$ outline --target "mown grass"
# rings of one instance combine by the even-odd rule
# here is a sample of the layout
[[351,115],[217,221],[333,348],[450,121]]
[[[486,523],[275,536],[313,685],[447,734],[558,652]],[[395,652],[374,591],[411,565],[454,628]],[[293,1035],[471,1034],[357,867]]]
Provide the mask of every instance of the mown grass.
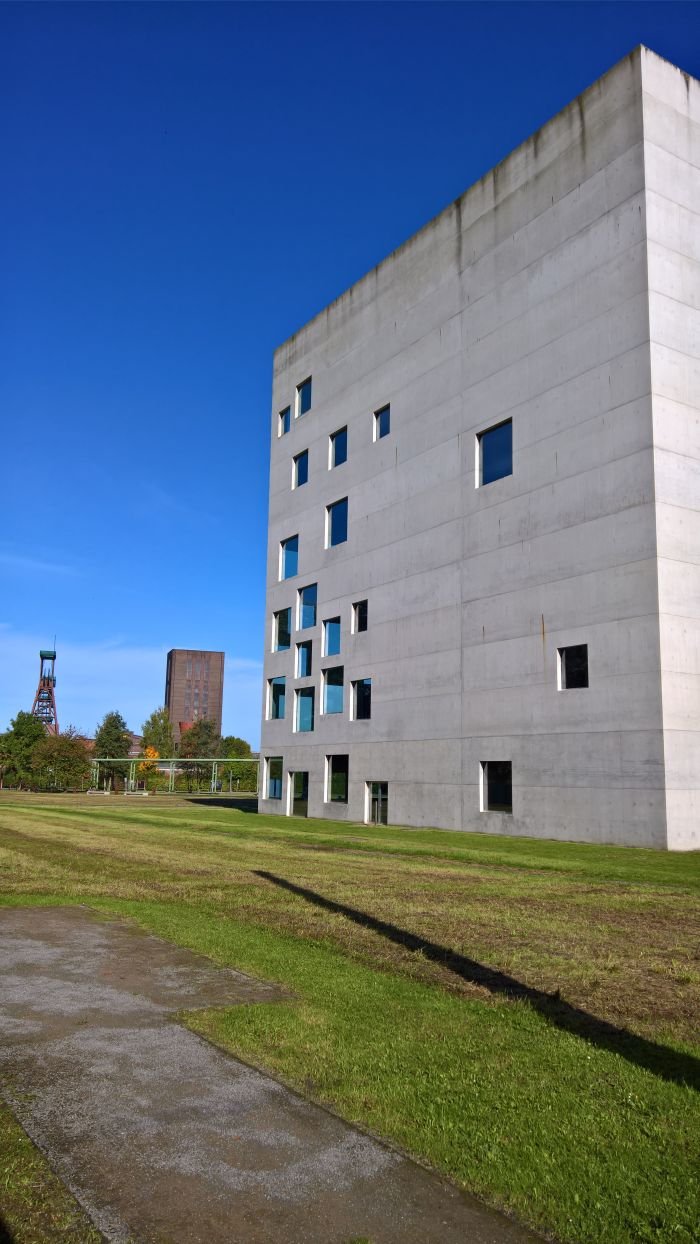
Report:
[[[415,1154],[487,1200],[563,1241],[688,1244],[696,1239],[700,1121],[699,1094],[684,1081],[698,1066],[700,857],[554,843],[264,818],[204,805],[91,806],[88,801],[36,800],[0,799],[0,873],[5,903],[78,901],[134,918],[158,935],[292,988],[292,1003],[192,1013],[185,1020],[194,1029]],[[503,990],[504,977],[531,990],[524,1001]]]
[[10,1239],[19,1244],[53,1244],[58,1240],[71,1244],[99,1244],[102,1239],[80,1207],[53,1172],[46,1161],[16,1122],[8,1109],[0,1104],[0,1239]]

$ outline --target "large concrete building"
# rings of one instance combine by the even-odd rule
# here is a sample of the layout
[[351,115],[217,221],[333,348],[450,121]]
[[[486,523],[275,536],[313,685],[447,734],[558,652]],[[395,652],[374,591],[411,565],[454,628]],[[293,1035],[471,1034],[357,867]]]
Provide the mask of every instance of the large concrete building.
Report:
[[680,849],[700,844],[700,83],[640,47],[276,351],[274,366],[261,810],[341,818]]
[[172,649],[167,655],[165,691],[165,706],[168,712],[176,743],[179,741],[182,731],[204,717],[212,720],[221,734],[224,672],[224,652],[218,651]]

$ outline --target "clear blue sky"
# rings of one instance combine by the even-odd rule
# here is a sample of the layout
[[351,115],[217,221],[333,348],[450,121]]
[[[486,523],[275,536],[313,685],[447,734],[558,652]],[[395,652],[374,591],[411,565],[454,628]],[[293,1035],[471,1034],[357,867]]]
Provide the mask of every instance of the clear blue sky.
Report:
[[171,646],[225,649],[228,659],[223,727],[257,744],[263,633],[268,438],[272,349],[640,42],[700,77],[700,6],[695,4],[291,3],[0,4],[0,108],[3,154],[0,170],[0,498],[0,730],[18,709],[31,707],[40,648],[57,637],[59,718],[90,732],[107,709],[120,708],[134,730],[163,698],[165,652]]

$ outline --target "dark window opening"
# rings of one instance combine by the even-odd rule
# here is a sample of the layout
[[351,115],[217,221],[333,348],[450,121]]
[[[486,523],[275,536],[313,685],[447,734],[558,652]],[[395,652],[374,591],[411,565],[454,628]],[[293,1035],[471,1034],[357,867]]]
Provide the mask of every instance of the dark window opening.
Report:
[[512,761],[490,761],[484,763],[484,804],[485,810],[512,813]]
[[268,778],[267,787],[267,798],[278,800],[282,798],[283,757],[267,757],[267,774]]
[[348,519],[348,499],[344,498],[327,507],[327,547],[332,547],[347,541]]
[[347,427],[343,427],[330,436],[330,467],[334,468],[339,466],[346,462],[347,458]]
[[279,415],[279,426],[278,435],[282,436],[290,431],[290,424],[291,408],[288,406],[281,411]]
[[343,701],[344,667],[334,667],[325,670],[323,674],[324,688],[324,714],[343,713]]
[[390,406],[387,405],[376,411],[374,416],[375,424],[374,430],[375,432],[375,441],[383,438],[389,434],[390,430]]
[[588,688],[589,684],[588,661],[588,644],[579,644],[559,649],[560,665],[560,689]]
[[294,469],[293,472],[293,486],[296,488],[300,487],[308,481],[308,452],[306,449],[294,457],[293,462]]
[[274,613],[274,651],[289,650],[291,641],[291,609],[290,607]]
[[297,644],[297,677],[306,677],[312,674],[312,641],[305,641]]
[[306,629],[316,625],[317,607],[317,584],[311,584],[299,590],[299,629]]
[[368,603],[366,599],[353,603],[353,629],[355,633],[363,632],[367,630],[368,624]]
[[297,386],[297,408],[296,412],[297,416],[303,416],[311,408],[312,386],[311,376]]
[[355,720],[369,720],[371,717],[371,690],[372,682],[371,678],[360,679],[353,682],[354,707],[353,715]]
[[286,678],[283,676],[272,678],[269,682],[269,716],[271,720],[284,719],[285,715],[286,689]]
[[512,419],[484,432],[479,435],[479,456],[480,460],[479,481],[482,486],[504,477],[510,476],[513,472],[512,449]]

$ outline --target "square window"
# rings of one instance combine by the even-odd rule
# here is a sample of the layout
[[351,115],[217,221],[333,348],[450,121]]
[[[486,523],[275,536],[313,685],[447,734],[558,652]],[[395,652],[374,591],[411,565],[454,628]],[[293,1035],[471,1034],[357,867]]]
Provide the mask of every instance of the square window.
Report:
[[311,584],[299,590],[298,597],[299,604],[298,619],[298,629],[306,629],[316,625],[317,609],[317,584]]
[[304,450],[293,458],[292,488],[297,488],[308,482],[308,451]]
[[348,513],[348,499],[344,498],[326,507],[327,516],[326,523],[326,547],[332,547],[347,541]]
[[372,682],[371,678],[366,678],[357,680],[352,683],[353,693],[353,720],[369,720],[371,717],[371,692]]
[[558,649],[559,690],[565,689],[588,688],[589,684],[588,661],[588,644],[579,644]]
[[296,395],[296,417],[303,416],[311,407],[312,385],[312,379],[309,377],[297,386]]
[[334,433],[329,438],[329,469],[337,467],[346,462],[347,458],[347,427],[343,427]]
[[298,551],[299,541],[298,534],[281,541],[280,548],[280,581],[295,576],[298,572]]
[[296,691],[296,713],[295,730],[299,732],[311,732],[314,728],[314,688],[304,688]]
[[279,413],[278,436],[282,436],[289,432],[290,428],[291,409],[288,405]]
[[343,699],[344,667],[333,667],[323,670],[323,691],[324,695],[323,710],[325,714],[337,714],[343,712]]
[[340,617],[336,617],[324,620],[323,627],[323,656],[338,655],[341,649],[341,621]]
[[513,474],[512,447],[512,419],[498,425],[477,435],[477,486],[482,486]]
[[283,757],[266,757],[267,781],[267,799],[282,800]]
[[348,803],[348,795],[349,759],[348,755],[328,755],[326,759],[327,770],[326,775],[326,802]]
[[387,436],[390,431],[390,405],[387,405],[374,412],[374,440],[377,441]]
[[504,812],[512,815],[512,761],[490,761],[481,763],[481,802],[482,810]]
[[291,608],[287,608],[273,613],[273,651],[281,651],[290,649],[291,637]]
[[285,715],[286,685],[286,678],[282,676],[268,679],[268,720],[284,719]]
[[312,675],[312,641],[304,641],[297,644],[297,665],[296,676],[300,678]]
[[368,603],[366,599],[354,603],[352,609],[353,633],[357,633],[366,631],[368,626]]

